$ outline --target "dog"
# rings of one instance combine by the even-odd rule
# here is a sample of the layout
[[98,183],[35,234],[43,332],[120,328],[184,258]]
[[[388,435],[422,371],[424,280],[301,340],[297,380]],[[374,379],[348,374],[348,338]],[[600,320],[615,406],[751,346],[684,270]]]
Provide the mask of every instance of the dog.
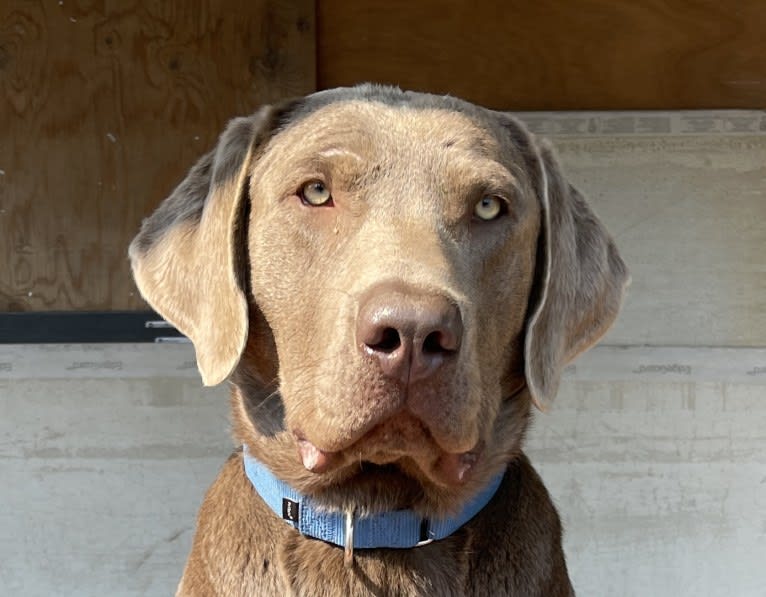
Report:
[[617,315],[629,276],[613,241],[578,191],[568,184],[549,144],[534,137],[515,117],[458,100],[369,84],[325,91],[261,108],[252,116],[231,120],[214,150],[200,159],[170,196],[145,220],[129,251],[135,280],[146,301],[193,342],[200,374],[206,386],[230,379],[233,435],[238,446],[205,497],[177,595],[386,595],[573,596],[562,547],[560,520],[545,487],[521,449],[533,406],[546,410],[557,391],[563,366],[602,337]]

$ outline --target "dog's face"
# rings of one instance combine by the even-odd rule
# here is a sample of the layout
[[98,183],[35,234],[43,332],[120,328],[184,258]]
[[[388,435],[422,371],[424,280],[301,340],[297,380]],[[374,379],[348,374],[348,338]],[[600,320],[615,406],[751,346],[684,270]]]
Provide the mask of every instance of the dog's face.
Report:
[[418,468],[443,485],[459,484],[483,449],[500,404],[519,383],[521,361],[510,371],[514,354],[520,355],[523,325],[534,268],[540,209],[509,139],[498,137],[460,113],[442,109],[409,109],[355,101],[322,107],[275,137],[253,168],[251,187],[252,206],[249,241],[253,297],[274,336],[279,363],[280,393],[284,402],[285,425],[297,438],[304,465],[317,472],[360,461],[381,464],[399,461]]
[[146,223],[130,250],[137,281],[148,302],[194,341],[205,382],[218,383],[234,369],[235,427],[240,440],[297,488],[337,501],[362,501],[364,507],[412,505],[433,512],[454,509],[498,471],[519,448],[532,399],[543,405],[554,395],[563,364],[596,341],[616,316],[626,279],[625,268],[607,234],[575,191],[564,181],[548,149],[540,146],[514,119],[454,100],[367,87],[321,93],[232,123],[214,152],[201,160],[178,189]]

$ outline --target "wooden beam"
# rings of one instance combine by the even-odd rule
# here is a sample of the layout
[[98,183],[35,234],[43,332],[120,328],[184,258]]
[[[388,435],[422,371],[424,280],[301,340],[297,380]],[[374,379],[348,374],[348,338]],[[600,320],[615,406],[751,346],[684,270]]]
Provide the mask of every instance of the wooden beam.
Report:
[[724,2],[717,0],[536,0],[419,1],[389,0],[323,0],[317,4],[318,82],[320,88],[348,85],[367,80],[399,85],[405,88],[452,94],[496,109],[519,110],[766,108],[766,2],[755,0]]

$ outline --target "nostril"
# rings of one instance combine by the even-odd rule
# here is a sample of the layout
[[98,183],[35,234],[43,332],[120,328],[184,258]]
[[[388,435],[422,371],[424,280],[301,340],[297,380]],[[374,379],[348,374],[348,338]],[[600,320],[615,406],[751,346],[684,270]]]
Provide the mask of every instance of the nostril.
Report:
[[422,349],[424,354],[442,354],[454,352],[455,348],[452,346],[455,342],[449,342],[442,332],[438,331],[434,331],[427,335],[423,343]]
[[390,327],[388,327],[383,329],[377,342],[371,344],[367,344],[370,348],[378,352],[389,353],[393,352],[401,346],[401,339],[397,330]]
[[444,342],[442,340],[442,332],[431,332],[423,342],[423,352],[427,354],[437,354],[445,352],[450,352],[450,350],[444,346]]

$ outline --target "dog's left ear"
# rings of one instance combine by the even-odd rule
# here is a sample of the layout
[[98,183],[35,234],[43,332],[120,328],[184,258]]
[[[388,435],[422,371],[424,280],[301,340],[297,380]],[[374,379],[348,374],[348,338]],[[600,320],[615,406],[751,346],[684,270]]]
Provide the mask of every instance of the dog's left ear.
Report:
[[198,367],[205,385],[216,385],[227,377],[239,361],[248,334],[248,278],[247,231],[249,211],[249,175],[254,155],[270,136],[291,104],[287,102],[279,107],[265,106],[251,117],[233,119],[221,136],[215,149],[200,159],[181,183],[150,217],[144,220],[141,230],[131,244],[129,251],[134,277],[141,294],[157,312],[193,341]]
[[544,411],[557,393],[562,371],[568,362],[597,342],[617,317],[630,276],[611,236],[589,207],[581,194],[567,182],[549,144],[533,138],[519,122],[506,123],[517,146],[521,149],[541,207],[541,222],[537,253],[536,280],[528,310],[525,344],[525,375],[531,396],[537,407]]

